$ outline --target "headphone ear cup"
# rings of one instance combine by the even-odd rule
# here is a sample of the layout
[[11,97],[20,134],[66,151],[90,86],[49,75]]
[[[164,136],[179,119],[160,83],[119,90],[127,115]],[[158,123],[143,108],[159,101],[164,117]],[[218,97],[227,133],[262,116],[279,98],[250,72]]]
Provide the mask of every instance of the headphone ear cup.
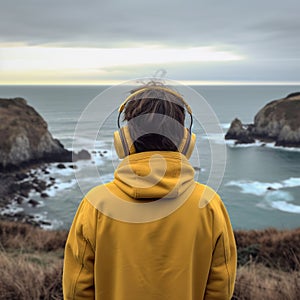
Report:
[[196,142],[196,135],[193,133],[191,133],[191,135],[188,148],[185,155],[187,158],[188,159],[190,158],[193,152]]
[[116,152],[119,158],[122,159],[131,154],[134,154],[136,151],[132,140],[130,134],[128,127],[129,126],[124,126],[119,129],[119,131],[115,131],[114,134],[114,144]]
[[114,134],[114,146],[117,154],[120,159],[122,159],[126,156],[124,151],[124,147],[123,147],[120,135],[121,134],[123,134],[119,132],[121,131],[115,131]]
[[178,151],[185,155],[187,158],[188,159],[190,158],[194,149],[196,141],[196,135],[193,133],[190,134],[189,130],[186,127],[184,130],[184,134],[182,140],[182,141],[178,149]]

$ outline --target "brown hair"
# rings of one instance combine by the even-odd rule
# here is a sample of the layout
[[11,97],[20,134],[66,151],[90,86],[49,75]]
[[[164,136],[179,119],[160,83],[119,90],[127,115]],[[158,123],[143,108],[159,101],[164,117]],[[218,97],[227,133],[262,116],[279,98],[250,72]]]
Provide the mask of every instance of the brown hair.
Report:
[[[130,134],[134,142],[136,152],[153,151],[177,151],[183,137],[183,133],[185,116],[185,112],[181,98],[164,89],[157,88],[159,87],[171,89],[163,85],[151,82],[151,83],[131,91],[132,94],[140,90],[142,91],[136,94],[126,105],[124,113],[124,121],[127,121]],[[148,133],[151,132],[163,132],[163,134],[155,133]],[[136,118],[139,116],[144,116],[141,118]],[[171,121],[175,119],[175,123]]]

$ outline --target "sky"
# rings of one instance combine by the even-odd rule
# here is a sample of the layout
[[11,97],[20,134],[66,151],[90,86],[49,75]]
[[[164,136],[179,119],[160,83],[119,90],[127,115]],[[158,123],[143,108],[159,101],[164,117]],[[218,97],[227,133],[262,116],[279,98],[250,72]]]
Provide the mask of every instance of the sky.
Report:
[[95,84],[121,82],[137,78],[154,76],[161,69],[165,70],[167,78],[178,81],[213,84],[252,83],[300,83],[300,1],[296,0],[275,1],[265,0],[244,1],[240,0],[184,0],[154,0],[150,1],[132,0],[105,0],[99,1],[59,0],[28,0],[24,1],[8,0],[0,0],[0,84]]

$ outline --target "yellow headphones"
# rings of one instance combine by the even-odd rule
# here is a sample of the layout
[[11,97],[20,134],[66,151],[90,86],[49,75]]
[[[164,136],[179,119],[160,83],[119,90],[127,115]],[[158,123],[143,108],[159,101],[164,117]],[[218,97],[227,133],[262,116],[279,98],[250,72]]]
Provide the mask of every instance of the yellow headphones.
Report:
[[170,89],[164,87],[158,86],[153,86],[140,89],[136,91],[127,97],[124,102],[120,105],[119,109],[119,113],[117,123],[119,130],[114,132],[114,144],[118,157],[122,159],[127,156],[136,152],[129,130],[127,126],[120,127],[120,117],[127,103],[133,98],[137,95],[146,91],[151,90],[162,90],[167,92],[175,96],[181,100],[183,104],[190,116],[191,120],[189,128],[184,128],[184,132],[182,140],[178,148],[178,151],[185,155],[189,159],[193,151],[195,145],[196,139],[196,135],[191,132],[193,121],[192,112],[190,107],[185,101],[181,95]]

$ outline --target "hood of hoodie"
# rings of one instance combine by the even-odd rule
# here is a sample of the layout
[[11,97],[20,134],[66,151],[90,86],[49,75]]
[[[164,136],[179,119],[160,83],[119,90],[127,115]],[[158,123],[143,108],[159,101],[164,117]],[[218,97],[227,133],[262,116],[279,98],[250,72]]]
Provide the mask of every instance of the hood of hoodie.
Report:
[[194,184],[194,169],[184,155],[178,152],[162,151],[152,151],[150,152],[143,152],[127,156],[119,165],[114,174],[114,182],[117,186],[120,189],[131,198],[143,200],[151,199],[170,198],[174,198],[178,197]]

